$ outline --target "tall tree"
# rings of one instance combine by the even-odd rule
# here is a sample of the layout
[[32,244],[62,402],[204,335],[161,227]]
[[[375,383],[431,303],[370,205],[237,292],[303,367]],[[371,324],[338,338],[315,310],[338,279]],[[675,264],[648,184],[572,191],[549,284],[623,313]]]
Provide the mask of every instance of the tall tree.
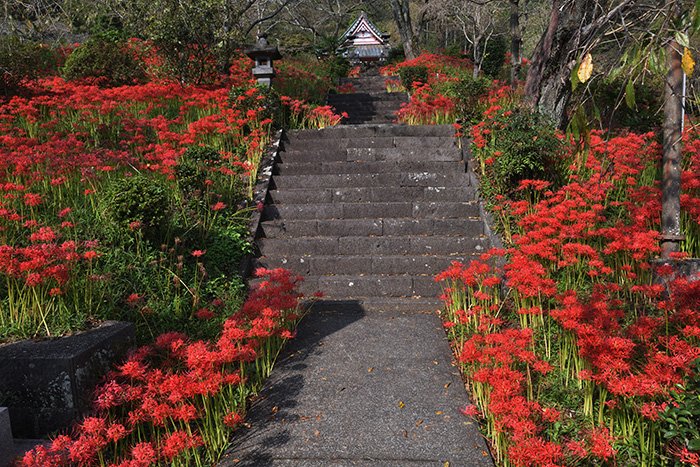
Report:
[[511,66],[510,81],[512,87],[516,87],[521,68],[522,60],[521,50],[522,46],[522,34],[520,22],[520,0],[509,0],[510,6],[510,21],[509,21],[511,40]]
[[549,23],[534,50],[525,85],[525,93],[532,106],[551,118],[560,126],[566,126],[566,106],[571,96],[571,87],[570,76],[574,67],[582,56],[592,49],[606,31],[636,15],[634,9],[653,2],[628,0],[552,0]]
[[417,40],[416,35],[413,28],[413,24],[411,19],[410,4],[410,0],[391,0],[391,5],[394,18],[400,37],[403,47],[406,59],[414,59],[416,56],[417,48],[416,44]]
[[486,57],[486,49],[489,41],[493,36],[498,34],[499,19],[505,2],[494,0],[431,0],[428,7],[431,17],[437,18],[460,31],[471,49],[474,64],[473,73],[474,77],[479,76],[483,62]]

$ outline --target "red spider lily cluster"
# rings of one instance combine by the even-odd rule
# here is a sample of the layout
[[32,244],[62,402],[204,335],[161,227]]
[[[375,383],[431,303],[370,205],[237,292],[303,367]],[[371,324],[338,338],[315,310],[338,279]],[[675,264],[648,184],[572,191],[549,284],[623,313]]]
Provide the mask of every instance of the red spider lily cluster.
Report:
[[410,102],[403,104],[396,115],[399,122],[405,123],[411,125],[444,124],[453,123],[457,117],[455,113],[455,105],[451,99],[439,93],[435,93],[430,85],[417,82],[413,84],[413,89]]
[[438,79],[446,74],[450,75],[453,69],[470,69],[474,66],[468,59],[458,58],[444,55],[424,53],[414,59],[401,62],[383,67],[380,71],[381,74],[387,76],[395,76],[401,68],[421,66],[427,68],[429,73],[429,79]]
[[[608,138],[594,131],[587,147],[567,146],[568,179],[560,188],[545,180],[522,180],[516,197],[495,196],[492,209],[506,238],[507,249],[492,251],[468,265],[455,263],[436,278],[444,283],[445,324],[470,385],[476,406],[464,412],[481,416],[498,461],[510,466],[534,466],[618,464],[652,466],[677,461],[698,466],[700,454],[664,438],[664,412],[673,406],[673,396],[695,376],[700,347],[700,280],[673,276],[671,266],[657,264],[661,194],[656,178],[662,152],[654,134],[625,134]],[[700,220],[697,176],[700,166],[697,130],[689,129],[684,136],[685,149],[683,213],[688,241],[678,258],[697,254],[697,231]],[[500,133],[498,122],[518,98],[505,88],[493,92],[482,122],[472,129],[474,154],[483,169],[499,157],[490,147]]]
[[[412,90],[409,102],[403,105],[396,115],[399,122],[411,125],[442,124],[452,124],[459,117],[455,100],[447,95],[445,91],[446,87],[463,79],[467,76],[471,76],[473,67],[470,60],[441,55],[424,53],[415,59],[402,62],[381,68],[381,74],[392,77],[397,76],[401,68],[420,67],[425,67],[429,75],[426,83],[412,82]],[[388,92],[401,92],[406,90],[397,78],[389,78],[386,83]]]
[[282,269],[261,270],[255,272],[262,280],[239,311],[226,320],[217,341],[190,341],[184,334],[171,332],[159,336],[153,344],[139,348],[107,378],[107,382],[97,389],[95,399],[95,413],[77,425],[72,436],[64,435],[56,437],[49,447],[40,446],[27,453],[20,465],[38,467],[75,465],[148,466],[159,463],[185,466],[205,459],[214,463],[228,443],[232,430],[242,423],[247,397],[269,373],[282,342],[293,337],[299,296],[295,287],[299,278]]
[[343,118],[347,118],[347,112],[340,115],[335,114],[333,107],[327,105],[323,106],[309,104],[304,101],[283,96],[281,100],[283,106],[289,109],[289,119],[288,124],[293,128],[297,128],[301,129],[308,128],[323,128],[337,125],[341,122]]
[[314,103],[323,103],[329,90],[334,87],[326,63],[317,61],[311,62],[305,62],[291,59],[287,59],[279,62],[277,66],[277,75],[275,79],[274,85],[280,94],[296,99]]
[[[250,58],[235,57],[229,73],[211,86],[184,86],[154,72],[149,83],[105,89],[94,84],[70,82],[55,76],[26,83],[26,94],[0,101],[0,274],[6,287],[0,288],[0,339],[61,333],[93,316],[103,301],[98,298],[109,282],[110,271],[98,271],[94,264],[111,246],[100,244],[92,233],[99,231],[105,211],[104,192],[113,181],[138,174],[164,182],[174,190],[178,189],[177,167],[188,148],[206,146],[219,152],[220,157],[203,167],[201,193],[193,195],[209,210],[200,218],[193,218],[182,200],[182,219],[191,219],[192,226],[201,230],[203,239],[214,221],[232,215],[240,199],[252,196],[259,164],[270,137],[273,121],[265,92],[253,84]],[[300,100],[282,99],[292,103],[294,119],[303,127],[319,127],[337,124],[342,119],[327,107],[311,106]],[[158,271],[169,271],[164,278],[165,286],[180,287],[183,282],[180,256],[188,254],[187,245],[168,245],[168,239],[161,239],[164,251],[172,251],[170,264],[158,263]],[[150,43],[133,40],[130,45],[152,70],[156,70],[164,63]],[[191,295],[194,308],[199,309],[199,293],[192,283],[181,288]],[[147,226],[144,218],[128,224],[135,235]],[[200,286],[207,271],[196,273],[194,281]],[[120,302],[122,297],[114,296],[109,301]],[[143,265],[154,259],[143,257]],[[126,292],[141,294],[141,289]]]

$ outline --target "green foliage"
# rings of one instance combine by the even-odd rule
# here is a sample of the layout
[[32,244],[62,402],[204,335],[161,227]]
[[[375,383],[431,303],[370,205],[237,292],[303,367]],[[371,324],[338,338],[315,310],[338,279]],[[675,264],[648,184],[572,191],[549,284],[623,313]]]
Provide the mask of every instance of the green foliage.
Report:
[[134,51],[130,50],[126,42],[97,38],[89,40],[74,50],[67,59],[62,69],[63,76],[69,80],[92,79],[101,84],[109,86],[118,86],[144,82],[146,78],[146,72],[142,61],[138,59]]
[[157,241],[167,232],[169,222],[171,218],[171,212],[167,186],[158,179],[140,174],[136,174],[129,177],[115,178],[107,189],[108,214],[119,228],[134,228],[132,223],[136,222],[140,224],[139,230],[143,232],[146,239]]
[[209,165],[218,163],[220,159],[220,152],[214,148],[203,146],[192,146],[187,149],[180,159],[175,169],[176,179],[180,190],[185,194],[202,196],[206,189],[205,184],[207,177],[207,169]]
[[482,110],[478,104],[479,99],[485,95],[491,85],[491,81],[483,76],[474,79],[472,74],[469,72],[462,74],[458,80],[446,81],[443,92],[452,99],[455,104],[458,115],[466,121],[475,122],[479,119]]
[[420,65],[418,66],[411,66],[403,67],[398,70],[402,85],[409,91],[413,89],[413,82],[427,83],[428,81],[429,69],[425,66]]
[[659,76],[646,76],[644,80],[638,80],[634,82],[625,76],[618,75],[611,78],[592,84],[593,101],[599,115],[600,123],[603,127],[609,127],[614,128],[623,127],[635,132],[646,132],[660,127],[663,116],[663,79]]
[[7,95],[17,92],[24,81],[33,79],[47,74],[55,70],[58,59],[56,52],[52,49],[36,42],[24,41],[13,35],[2,35],[0,39],[0,92]]
[[506,53],[508,50],[508,43],[505,36],[497,36],[491,38],[486,44],[481,70],[484,74],[493,78],[499,78],[503,69]]
[[326,73],[331,80],[335,82],[340,78],[347,76],[347,75],[351,68],[350,62],[345,58],[341,56],[333,54],[328,57],[323,61],[326,62]]
[[694,362],[692,376],[685,386],[679,386],[677,391],[673,391],[671,404],[661,415],[663,436],[666,441],[679,444],[691,451],[700,451],[700,358]]
[[199,84],[212,82],[218,72],[218,65],[226,56],[227,33],[225,26],[226,3],[219,0],[154,0],[141,4],[137,8],[130,8],[127,15],[130,28],[153,42],[166,62],[166,66],[168,73],[181,82]]
[[524,107],[516,107],[512,111],[501,114],[493,125],[501,128],[490,149],[493,155],[493,161],[488,167],[488,186],[493,194],[503,194],[515,197],[517,188],[522,180],[544,180],[558,185],[563,181],[564,171],[561,161],[562,144],[552,123],[545,117]]
[[294,57],[288,57],[276,64],[277,71],[274,86],[279,95],[306,101],[309,103],[321,105],[325,104],[327,94],[334,86],[340,73],[346,72],[344,59],[340,58],[327,57],[319,60],[316,56],[304,55],[298,55]]
[[244,255],[251,252],[251,247],[248,241],[248,231],[246,223],[222,223],[213,226],[208,238],[207,247],[207,259],[214,275],[235,275],[238,271],[239,264]]

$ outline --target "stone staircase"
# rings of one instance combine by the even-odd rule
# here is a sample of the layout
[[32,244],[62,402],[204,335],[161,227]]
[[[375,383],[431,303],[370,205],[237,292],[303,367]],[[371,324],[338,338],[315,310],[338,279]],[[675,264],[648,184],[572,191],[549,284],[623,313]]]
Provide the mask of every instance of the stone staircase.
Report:
[[305,280],[301,290],[307,294],[319,290],[330,299],[359,300],[366,309],[420,311],[433,311],[439,307],[439,287],[433,276],[448,266],[452,260],[467,261],[470,256],[484,252],[487,246],[474,187],[470,186],[464,160],[451,126],[358,125],[288,132],[283,151],[273,173],[272,186],[261,224],[263,236],[258,242],[261,254],[257,264],[267,267],[285,267],[303,275]]
[[305,276],[301,291],[307,295],[320,290],[327,297],[315,303],[297,328],[297,337],[286,346],[265,386],[250,408],[247,427],[235,433],[233,443],[219,465],[223,467],[265,466],[280,467],[367,467],[490,466],[494,464],[476,424],[459,411],[470,403],[436,310],[440,308],[439,288],[432,278],[454,260],[465,261],[488,248],[475,187],[471,185],[467,167],[451,126],[410,126],[389,124],[405,95],[383,93],[383,78],[370,77],[357,80],[357,94],[332,96],[328,99],[338,110],[349,112],[348,122],[361,123],[316,130],[291,131],[286,133],[280,158],[274,168],[258,234],[259,266],[285,267]]
[[384,123],[391,123],[395,121],[395,112],[400,108],[401,104],[408,102],[408,97],[406,93],[386,93],[386,77],[376,75],[357,78],[342,78],[339,84],[353,84],[354,93],[330,94],[326,102],[336,109],[336,113],[346,112],[349,116],[342,123],[347,124]]

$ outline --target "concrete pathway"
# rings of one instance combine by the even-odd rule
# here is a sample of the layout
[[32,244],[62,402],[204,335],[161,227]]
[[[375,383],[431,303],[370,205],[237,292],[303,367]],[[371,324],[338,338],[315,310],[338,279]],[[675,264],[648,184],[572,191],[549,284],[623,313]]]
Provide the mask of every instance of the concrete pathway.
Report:
[[300,325],[297,338],[289,343],[261,394],[251,407],[248,419],[250,427],[239,430],[232,447],[221,466],[493,466],[485,443],[473,421],[459,412],[469,401],[457,368],[453,365],[451,353],[438,317],[434,314],[393,312],[366,312],[357,301],[318,302]]

